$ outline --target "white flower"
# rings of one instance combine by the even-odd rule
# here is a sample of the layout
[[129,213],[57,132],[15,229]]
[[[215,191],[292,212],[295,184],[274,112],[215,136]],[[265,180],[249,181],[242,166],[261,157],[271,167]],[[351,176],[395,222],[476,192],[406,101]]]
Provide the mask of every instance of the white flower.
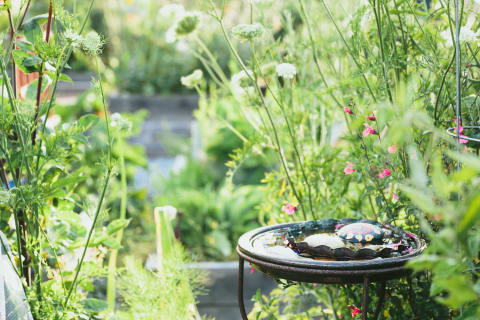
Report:
[[122,116],[118,113],[114,113],[111,115],[111,119],[110,124],[112,127],[116,127],[119,123],[121,120],[122,122]]
[[243,70],[238,73],[232,76],[231,82],[233,86],[242,87],[245,81],[243,80],[247,80],[250,78],[248,77],[253,77],[253,73],[251,70],[247,70],[247,72],[246,72]]
[[279,76],[288,79],[293,79],[296,74],[296,69],[294,65],[287,63],[283,63],[276,66],[276,71]]
[[[459,38],[460,42],[469,42],[478,40],[478,39],[480,35],[480,30],[479,30],[475,32],[472,28],[475,21],[475,17],[474,16],[470,16],[467,21],[466,25],[460,28],[460,34]],[[452,47],[453,43],[452,36],[449,29],[446,30],[440,33],[440,36],[446,41],[445,44],[448,47]],[[454,37],[455,35],[455,29],[454,31]],[[480,2],[480,0],[475,1]]]
[[263,1],[261,0],[248,0],[249,5],[250,4],[255,4],[260,3]]
[[174,207],[169,205],[168,206],[158,207],[155,208],[154,211],[155,214],[163,213],[168,220],[172,220],[176,217],[177,211],[178,210]]
[[253,24],[240,24],[232,28],[232,32],[235,37],[242,41],[245,41],[254,40],[262,36],[264,32],[264,27],[260,24],[257,23]]
[[200,69],[196,69],[194,72],[189,75],[182,77],[181,78],[181,83],[188,88],[193,88],[197,85],[199,84],[202,79],[203,75],[203,73]]
[[185,11],[185,9],[183,5],[177,4],[168,4],[164,6],[159,10],[159,14],[163,17],[168,18],[178,18],[184,15]]
[[176,22],[167,30],[166,35],[166,39],[167,43],[173,43],[178,39],[187,36],[195,31],[200,23],[201,17],[202,17],[200,13],[195,11],[196,12],[186,12],[177,18]]

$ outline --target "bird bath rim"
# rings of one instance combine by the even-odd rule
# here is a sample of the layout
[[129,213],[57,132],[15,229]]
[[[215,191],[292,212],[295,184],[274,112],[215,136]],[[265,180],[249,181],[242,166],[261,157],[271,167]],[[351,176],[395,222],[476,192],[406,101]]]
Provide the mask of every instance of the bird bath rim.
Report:
[[[253,247],[252,243],[255,238],[261,234],[271,231],[278,230],[290,227],[300,226],[312,221],[298,221],[300,222],[287,223],[261,227],[250,231],[244,234],[239,238],[238,245],[238,250],[246,256],[262,261],[269,262],[274,264],[308,269],[329,270],[365,270],[389,268],[397,266],[403,266],[410,260],[420,255],[426,248],[425,242],[415,235],[415,247],[412,252],[398,257],[379,258],[368,260],[362,260],[332,261],[308,259],[299,259],[283,258],[269,254],[265,254],[260,252]],[[312,220],[315,221],[323,221],[321,220]]]

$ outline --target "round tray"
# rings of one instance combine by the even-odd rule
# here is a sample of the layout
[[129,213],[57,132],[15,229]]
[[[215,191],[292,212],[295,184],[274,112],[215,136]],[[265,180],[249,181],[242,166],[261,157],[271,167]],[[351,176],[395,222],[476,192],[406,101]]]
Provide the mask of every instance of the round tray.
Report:
[[371,282],[382,281],[403,277],[409,274],[410,270],[404,268],[405,264],[413,258],[419,255],[424,251],[426,247],[425,243],[415,236],[415,249],[410,253],[399,257],[381,258],[369,260],[329,261],[309,259],[297,259],[285,258],[272,254],[267,254],[254,249],[252,242],[255,238],[264,233],[291,227],[297,227],[303,225],[308,222],[295,222],[259,228],[246,233],[239,238],[237,250],[240,257],[250,262],[260,271],[275,277],[289,280],[305,282],[320,283],[362,283],[365,276],[369,277]]

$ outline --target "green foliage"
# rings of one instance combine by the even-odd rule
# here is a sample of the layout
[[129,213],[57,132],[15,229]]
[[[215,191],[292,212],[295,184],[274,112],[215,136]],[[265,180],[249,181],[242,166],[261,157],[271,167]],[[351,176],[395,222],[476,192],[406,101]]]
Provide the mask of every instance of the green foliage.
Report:
[[186,247],[200,259],[206,259],[225,260],[233,258],[236,241],[241,234],[253,228],[258,227],[257,216],[257,206],[261,202],[263,195],[258,189],[251,186],[237,186],[225,184],[217,188],[213,185],[211,180],[204,180],[209,174],[205,171],[205,167],[190,160],[186,167],[177,174],[173,174],[159,185],[158,194],[155,198],[155,205],[171,205],[179,209],[182,213],[181,227],[182,241]]
[[[242,25],[232,29],[225,25],[226,15],[233,4],[209,1],[208,12],[218,24],[234,59],[232,70],[241,71],[225,81],[224,73],[217,70],[214,59],[206,61],[219,81],[214,89],[197,88],[211,107],[223,102],[225,112],[212,112],[209,116],[241,138],[243,146],[251,150],[268,150],[276,155],[274,170],[265,174],[263,189],[267,194],[261,205],[260,220],[265,224],[332,217],[372,218],[390,223],[419,234],[429,242],[429,249],[416,270],[430,269],[433,273],[421,272],[414,278],[412,289],[418,296],[417,308],[405,306],[410,288],[404,280],[392,285],[391,302],[387,307],[392,319],[418,318],[427,319],[478,318],[476,272],[478,251],[475,234],[479,200],[474,192],[478,175],[474,144],[468,143],[462,155],[465,170],[454,172],[459,155],[451,154],[450,150],[458,147],[446,138],[445,129],[454,126],[455,102],[454,53],[452,42],[454,23],[453,1],[355,1],[341,3],[325,0],[310,2],[299,0],[274,8],[262,2],[250,3],[248,25],[258,24],[266,29],[261,41],[246,40],[251,54],[246,58],[239,54],[238,45],[232,37],[246,26]],[[461,82],[462,120],[465,125],[478,125],[478,40],[478,6],[466,3],[461,9],[463,39],[461,45]],[[322,309],[297,308],[311,291],[308,286],[299,285],[263,298],[257,296],[255,309],[257,318],[305,318],[322,315]],[[347,304],[359,304],[359,292],[339,287],[333,292],[315,288],[316,306],[323,305],[330,309],[325,318],[348,317]],[[238,112],[251,129],[238,134],[238,127],[227,114]],[[281,208],[287,202],[299,208],[293,216],[282,212]],[[245,158],[240,151],[231,162],[233,168]],[[288,304],[283,313],[282,302]]]

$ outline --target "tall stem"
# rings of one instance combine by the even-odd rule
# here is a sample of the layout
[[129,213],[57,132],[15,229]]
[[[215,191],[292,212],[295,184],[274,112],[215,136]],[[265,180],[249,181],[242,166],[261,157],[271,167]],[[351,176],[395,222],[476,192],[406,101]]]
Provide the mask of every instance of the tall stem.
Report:
[[[118,249],[113,249],[110,255],[108,265],[107,294],[107,300],[109,307],[110,314],[115,310],[116,284],[116,266],[118,254]],[[119,219],[126,219],[127,203],[127,178],[124,153],[124,146],[120,146],[119,151],[119,164],[120,168],[121,188],[121,195],[120,214]],[[117,232],[116,239],[120,245],[123,237],[123,229]],[[123,144],[123,141],[119,141],[119,142]]]

